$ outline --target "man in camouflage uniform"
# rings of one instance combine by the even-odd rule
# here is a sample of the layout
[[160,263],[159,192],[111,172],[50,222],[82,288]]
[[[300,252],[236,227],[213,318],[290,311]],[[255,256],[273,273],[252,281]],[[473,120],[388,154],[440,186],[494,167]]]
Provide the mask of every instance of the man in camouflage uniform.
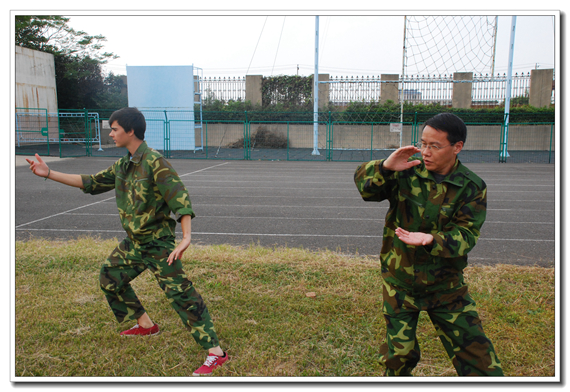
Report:
[[[110,118],[111,136],[118,147],[126,147],[129,153],[108,168],[94,175],[75,175],[51,171],[38,154],[37,161],[27,160],[34,174],[68,185],[80,188],[86,193],[95,195],[114,189],[121,222],[128,236],[111,253],[101,269],[100,285],[118,322],[137,321],[135,326],[121,333],[122,336],[135,336],[154,335],[160,332],[158,325],[152,322],[129,283],[148,268],[153,273],[174,309],[197,343],[210,352],[205,363],[193,375],[210,375],[213,369],[222,365],[229,357],[221,349],[209,312],[203,300],[183,271],[180,259],[190,244],[191,236],[191,219],[195,216],[187,190],[174,169],[158,152],[148,147],[144,139],[146,124],[143,114],[135,108],[125,108],[113,113]],[[175,227],[177,221],[181,223],[183,238],[175,247]],[[170,215],[172,211],[176,215],[174,220]]]
[[[388,200],[390,204],[386,217],[380,256],[383,282],[383,312],[387,326],[386,339],[380,350],[380,360],[389,376],[410,376],[420,359],[420,348],[415,336],[420,311],[427,312],[459,376],[475,375],[503,376],[502,369],[491,342],[484,334],[473,300],[470,296],[463,278],[463,270],[467,265],[467,254],[476,244],[486,217],[486,183],[456,159],[466,140],[466,127],[462,120],[453,114],[443,113],[428,120],[424,125],[421,141],[417,146],[406,146],[397,150],[384,160],[373,161],[360,165],[355,172],[355,183],[364,201]],[[416,159],[411,156],[421,152],[422,158]]]

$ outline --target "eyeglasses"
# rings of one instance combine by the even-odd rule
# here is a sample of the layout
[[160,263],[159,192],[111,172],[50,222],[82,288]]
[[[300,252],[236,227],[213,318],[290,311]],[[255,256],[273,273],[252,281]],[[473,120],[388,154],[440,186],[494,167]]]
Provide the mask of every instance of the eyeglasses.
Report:
[[452,143],[446,146],[442,146],[432,145],[434,144],[429,145],[425,143],[420,142],[416,144],[416,147],[420,149],[421,150],[423,150],[427,148],[431,151],[433,151],[437,152],[446,147],[454,145],[456,143]]

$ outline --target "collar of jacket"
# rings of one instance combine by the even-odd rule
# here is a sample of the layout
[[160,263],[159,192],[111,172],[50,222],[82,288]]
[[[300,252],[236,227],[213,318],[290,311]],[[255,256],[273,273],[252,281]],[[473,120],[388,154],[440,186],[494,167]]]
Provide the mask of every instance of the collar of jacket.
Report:
[[148,147],[145,141],[143,141],[140,146],[139,146],[135,152],[135,154],[131,156],[130,152],[128,152],[127,156],[129,159],[129,161],[135,164],[139,164],[141,160],[144,153]]
[[[455,163],[450,173],[446,175],[446,176],[442,182],[447,182],[457,186],[462,187],[466,181],[466,177],[470,175],[469,171],[466,167],[462,165],[458,158]],[[434,177],[430,171],[426,169],[423,159],[419,159],[423,162],[421,164],[414,167],[416,174],[420,177],[435,181]]]

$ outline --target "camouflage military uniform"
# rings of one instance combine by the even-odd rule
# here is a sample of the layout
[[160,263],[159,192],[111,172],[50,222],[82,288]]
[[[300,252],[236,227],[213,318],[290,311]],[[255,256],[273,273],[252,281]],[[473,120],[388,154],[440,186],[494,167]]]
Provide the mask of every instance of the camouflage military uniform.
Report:
[[[423,163],[401,172],[386,171],[379,160],[360,165],[355,172],[355,183],[364,201],[376,201],[389,200],[390,205],[386,216],[381,253],[381,270],[384,283],[383,298],[383,311],[387,325],[387,338],[381,349],[380,361],[386,368],[386,375],[409,375],[420,359],[420,349],[415,336],[419,312],[427,311],[453,364],[459,375],[478,375],[501,376],[502,370],[492,344],[485,335],[475,308],[475,303],[469,295],[463,277],[463,270],[467,265],[467,254],[475,245],[480,234],[480,229],[486,217],[486,183],[457,160],[450,174],[438,183]],[[431,233],[434,238],[433,244],[428,246],[414,246],[405,244],[394,234],[397,227],[413,232]]]
[[[115,189],[116,199],[122,225],[127,234],[127,238],[121,242],[108,258],[101,269],[100,280],[101,287],[118,322],[136,320],[146,312],[134,292],[129,282],[147,269],[151,270],[187,329],[201,346],[208,349],[219,345],[212,321],[202,298],[196,291],[182,269],[181,260],[177,260],[169,266],[167,262],[168,257],[175,247],[175,222],[185,215],[195,217],[187,191],[174,169],[159,153],[148,147],[144,141],[131,158],[129,153],[108,168],[94,175],[81,175],[85,193],[98,194]],[[174,212],[176,220],[169,215]]]

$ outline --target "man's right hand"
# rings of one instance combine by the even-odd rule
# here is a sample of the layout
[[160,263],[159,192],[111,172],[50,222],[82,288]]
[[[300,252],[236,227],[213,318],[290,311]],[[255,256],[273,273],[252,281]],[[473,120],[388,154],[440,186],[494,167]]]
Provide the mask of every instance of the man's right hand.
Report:
[[49,172],[49,168],[46,163],[42,160],[40,156],[36,153],[35,156],[38,162],[26,158],[26,160],[30,165],[30,170],[36,175],[42,177],[47,177]]
[[421,163],[422,162],[418,160],[408,161],[409,158],[415,154],[421,152],[421,150],[415,146],[410,145],[402,147],[394,151],[383,163],[383,169],[391,171],[401,171],[406,170]]
[[38,154],[34,154],[38,162],[26,158],[26,160],[30,165],[30,169],[35,175],[46,178],[67,185],[79,188],[84,190],[84,187],[81,175],[75,174],[71,174],[63,173],[55,171],[51,171],[47,165]]

